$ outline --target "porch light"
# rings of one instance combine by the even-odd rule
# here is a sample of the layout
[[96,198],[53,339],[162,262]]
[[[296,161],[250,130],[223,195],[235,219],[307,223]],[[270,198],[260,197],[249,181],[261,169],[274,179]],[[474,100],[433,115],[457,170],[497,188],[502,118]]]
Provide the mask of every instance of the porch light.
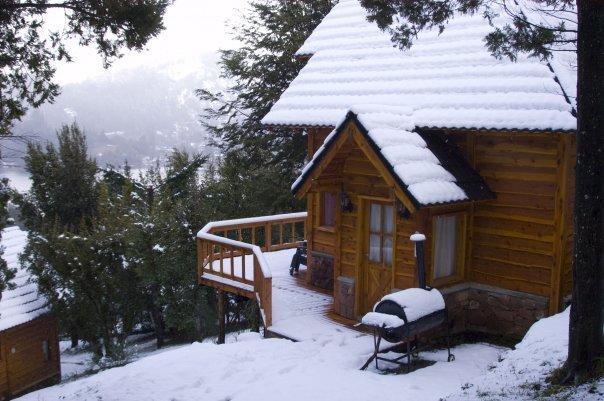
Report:
[[350,198],[346,192],[345,193],[344,189],[342,185],[341,194],[341,211],[344,212],[350,213],[354,210],[354,206]]
[[399,216],[404,219],[407,220],[409,219],[411,214],[410,212],[404,205],[401,201],[397,199],[396,202],[396,209]]

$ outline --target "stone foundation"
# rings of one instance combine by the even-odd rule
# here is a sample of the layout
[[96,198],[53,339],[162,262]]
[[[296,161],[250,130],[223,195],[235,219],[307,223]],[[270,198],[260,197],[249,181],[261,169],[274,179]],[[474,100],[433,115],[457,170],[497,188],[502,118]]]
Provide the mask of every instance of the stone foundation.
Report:
[[340,276],[335,280],[334,301],[334,310],[339,315],[349,319],[355,319],[354,309],[355,297],[355,280],[348,277]]
[[522,338],[530,326],[539,319],[548,315],[548,299],[540,296],[474,283],[463,283],[443,290],[450,319],[454,321],[454,332],[477,332],[514,338]]
[[310,279],[310,284],[317,287],[332,291],[334,288],[334,261],[333,256],[326,254],[316,252],[312,252],[310,271],[311,274]]

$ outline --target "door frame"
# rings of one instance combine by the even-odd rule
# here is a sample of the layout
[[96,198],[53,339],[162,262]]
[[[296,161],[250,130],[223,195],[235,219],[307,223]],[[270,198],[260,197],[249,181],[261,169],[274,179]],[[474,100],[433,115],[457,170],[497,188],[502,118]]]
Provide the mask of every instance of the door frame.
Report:
[[365,286],[365,277],[367,269],[366,257],[365,253],[368,245],[369,230],[368,223],[371,202],[392,205],[394,218],[393,227],[393,245],[392,265],[390,281],[390,289],[393,289],[395,275],[396,263],[397,227],[398,218],[396,210],[395,200],[395,196],[385,197],[378,197],[374,196],[358,195],[358,213],[357,220],[358,220],[356,237],[357,245],[356,264],[357,266],[355,278],[357,284],[355,294],[355,304],[354,311],[356,316],[361,316],[365,302],[364,298]]

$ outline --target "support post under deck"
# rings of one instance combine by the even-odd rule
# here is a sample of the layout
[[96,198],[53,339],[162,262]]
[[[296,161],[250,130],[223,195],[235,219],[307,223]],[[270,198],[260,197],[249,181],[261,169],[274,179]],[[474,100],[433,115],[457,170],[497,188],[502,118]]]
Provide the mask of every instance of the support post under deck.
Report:
[[225,295],[224,291],[219,289],[217,292],[218,300],[217,304],[218,324],[218,344],[225,344]]

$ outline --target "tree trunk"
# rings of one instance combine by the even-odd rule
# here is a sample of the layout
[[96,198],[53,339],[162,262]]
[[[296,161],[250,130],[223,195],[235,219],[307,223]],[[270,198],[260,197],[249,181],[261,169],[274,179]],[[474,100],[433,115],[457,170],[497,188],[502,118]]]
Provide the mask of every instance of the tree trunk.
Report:
[[154,327],[155,337],[156,335],[157,348],[159,349],[163,347],[165,343],[165,323],[162,310],[158,307],[152,304],[150,311]]
[[598,354],[602,354],[602,300],[604,293],[602,286],[603,214],[604,176],[603,172],[604,154],[604,75],[603,71],[604,39],[604,2],[596,0],[578,0],[578,96],[577,100],[578,118],[577,144],[576,193],[572,301],[570,315],[569,340],[569,354],[565,367],[567,383],[582,381],[593,373]]
[[95,338],[90,341],[90,344],[92,349],[95,356],[100,359],[104,356],[103,349],[102,345],[100,340]]
[[260,331],[260,309],[258,304],[255,300],[251,300],[253,301],[250,301],[252,305],[251,322],[251,331],[259,333]]
[[75,331],[70,334],[71,348],[73,349],[78,347],[79,342],[79,338],[76,332]]
[[218,337],[217,344],[225,344],[225,320],[226,316],[225,309],[225,296],[224,291],[218,289],[218,300],[217,304],[218,312]]

